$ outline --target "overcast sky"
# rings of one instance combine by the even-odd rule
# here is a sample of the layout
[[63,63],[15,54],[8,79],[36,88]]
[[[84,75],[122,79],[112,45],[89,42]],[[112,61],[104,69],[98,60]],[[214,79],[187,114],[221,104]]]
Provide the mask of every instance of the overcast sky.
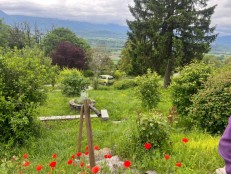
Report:
[[[114,23],[122,25],[126,25],[126,19],[132,19],[131,15],[128,9],[128,4],[132,5],[134,0],[0,0],[0,10],[2,10],[6,13],[11,15],[12,14],[35,16],[48,17],[63,19],[82,21],[97,23]],[[231,34],[231,0],[209,0],[209,4],[216,4],[218,5],[212,18],[212,25],[217,25],[217,31],[222,35]]]

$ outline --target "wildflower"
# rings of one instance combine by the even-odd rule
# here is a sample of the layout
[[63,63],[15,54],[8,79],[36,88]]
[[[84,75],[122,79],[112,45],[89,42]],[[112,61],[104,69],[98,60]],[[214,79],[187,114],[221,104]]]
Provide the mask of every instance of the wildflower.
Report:
[[53,170],[56,165],[56,161],[54,161],[49,164],[49,165],[52,169]]
[[87,151],[86,150],[85,155],[88,155],[90,153]]
[[83,154],[81,152],[77,152],[76,156],[77,154],[77,157],[79,157]]
[[144,146],[146,150],[148,150],[152,147],[151,143],[145,143]]
[[54,154],[53,153],[52,158],[57,158],[58,155],[56,154]]
[[37,167],[36,165],[36,170],[39,171],[43,170],[42,169],[42,165],[38,165]]
[[23,154],[22,158],[23,157],[25,159],[29,158],[28,157],[28,154]]
[[111,158],[113,156],[110,154],[106,154],[105,153],[104,158]]
[[131,162],[127,160],[125,161],[124,162],[124,166],[125,168],[129,168],[131,164]]
[[182,138],[182,142],[184,143],[188,143],[189,139],[188,141],[188,138]]
[[81,166],[79,167],[84,167],[85,163],[84,165],[84,162],[81,161],[79,165]]
[[24,166],[26,167],[30,165],[30,162],[28,161],[24,161],[23,163],[23,167]]
[[168,160],[170,159],[170,155],[166,154],[165,153],[164,157],[167,161]]
[[181,167],[182,165],[182,163],[181,162],[177,162],[176,165],[177,167]]
[[94,150],[100,150],[99,146],[95,145],[94,148]]
[[90,150],[89,149],[87,145],[86,147],[86,151]]
[[76,157],[73,155],[70,157],[73,159]]
[[69,165],[70,165],[74,162],[72,160],[68,160],[67,163]]
[[94,166],[91,171],[93,172],[91,173],[98,173],[100,171],[100,167],[98,166]]

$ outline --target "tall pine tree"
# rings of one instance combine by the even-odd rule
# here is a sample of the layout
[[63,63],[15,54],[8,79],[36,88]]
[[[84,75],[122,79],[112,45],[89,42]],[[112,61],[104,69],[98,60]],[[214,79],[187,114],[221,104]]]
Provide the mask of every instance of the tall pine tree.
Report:
[[126,21],[130,29],[128,33],[128,39],[130,44],[129,48],[127,48],[133,69],[133,74],[144,74],[149,67],[160,74],[164,75],[164,86],[167,87],[170,83],[170,77],[176,66],[183,66],[195,59],[202,59],[204,53],[208,52],[210,48],[210,44],[216,39],[217,35],[214,33],[215,27],[210,27],[211,17],[216,6],[208,7],[207,9],[207,0],[134,0],[134,7],[129,6],[130,11],[134,18],[134,21]]

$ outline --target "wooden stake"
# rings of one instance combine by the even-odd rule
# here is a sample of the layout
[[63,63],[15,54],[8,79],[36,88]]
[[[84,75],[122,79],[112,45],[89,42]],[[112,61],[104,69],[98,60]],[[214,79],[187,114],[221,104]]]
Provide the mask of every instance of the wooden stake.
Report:
[[95,158],[94,153],[93,142],[92,129],[91,124],[90,113],[90,109],[89,107],[90,101],[89,99],[85,99],[84,102],[84,112],[86,123],[87,136],[88,142],[89,158],[90,162],[90,166],[92,169],[95,165]]
[[[78,143],[77,152],[81,152],[81,147],[82,137],[83,123],[83,119],[84,107],[82,104],[80,114],[79,128]],[[80,158],[79,156],[78,159]]]

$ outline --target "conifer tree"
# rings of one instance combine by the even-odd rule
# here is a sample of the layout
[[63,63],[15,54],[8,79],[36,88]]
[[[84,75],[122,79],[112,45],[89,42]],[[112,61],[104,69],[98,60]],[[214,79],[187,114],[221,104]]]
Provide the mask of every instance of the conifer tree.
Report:
[[211,17],[216,6],[207,7],[208,0],[134,0],[134,6],[129,6],[130,11],[134,18],[134,21],[127,21],[130,30],[128,33],[128,39],[131,44],[128,50],[130,59],[132,60],[133,72],[135,74],[142,74],[146,72],[147,68],[150,68],[165,76],[164,85],[166,88],[170,83],[170,77],[176,66],[183,66],[195,59],[201,60],[204,53],[207,53],[210,49],[210,44],[216,39],[217,35],[214,33],[215,27],[210,27]]

